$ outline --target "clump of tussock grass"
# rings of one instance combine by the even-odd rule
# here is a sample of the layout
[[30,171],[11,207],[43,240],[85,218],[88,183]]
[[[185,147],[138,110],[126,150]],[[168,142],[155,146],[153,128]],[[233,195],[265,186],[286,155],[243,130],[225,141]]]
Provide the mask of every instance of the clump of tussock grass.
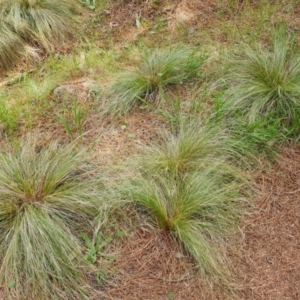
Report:
[[4,0],[0,0],[0,54],[0,69],[5,70],[16,64],[24,56],[24,48],[26,44],[41,48],[48,50],[52,48],[54,43],[60,42],[75,32],[76,24],[74,16],[79,10],[76,2],[67,0],[20,0],[16,1]]
[[89,296],[91,291],[85,279],[85,273],[88,267],[83,258],[82,242],[80,240],[80,232],[91,232],[94,217],[99,217],[100,200],[103,188],[101,182],[85,169],[86,159],[85,153],[75,151],[74,145],[61,147],[53,141],[47,148],[37,149],[34,142],[31,138],[18,149],[9,153],[0,153],[0,252],[1,256],[0,265],[0,283],[8,296],[14,299],[82,299]]
[[127,188],[129,198],[149,216],[154,226],[166,230],[193,257],[204,280],[228,284],[231,280],[231,275],[228,269],[228,262],[226,256],[226,249],[238,231],[239,219],[245,209],[245,203],[237,192],[241,186],[240,181],[229,180],[218,171],[224,166],[219,162],[210,165],[200,171],[188,173],[181,180],[173,175],[159,174],[144,170],[140,173],[136,172],[137,176]]
[[28,96],[28,98],[40,101],[46,99],[55,88],[58,84],[62,77],[64,77],[60,74],[55,76],[51,75],[43,78],[42,82],[41,80],[37,80],[33,78],[29,78],[25,81],[24,86],[25,91]]
[[197,117],[185,117],[181,116],[178,121],[178,126],[172,131],[164,129],[160,130],[160,138],[157,143],[147,146],[142,146],[138,155],[134,157],[132,163],[140,169],[167,176],[174,176],[181,180],[187,175],[203,170],[217,162],[221,163],[223,167],[218,170],[219,174],[229,175],[231,172],[241,174],[237,169],[238,166],[245,166],[243,156],[247,151],[247,147],[235,139],[231,131],[224,128],[223,124],[215,123],[213,119],[201,120]]
[[12,67],[20,58],[25,50],[25,45],[24,41],[7,26],[3,25],[2,25],[0,29],[0,70],[6,70]]
[[48,0],[21,0],[17,1],[1,0],[0,3],[1,8],[0,11],[0,19],[1,23],[5,23],[17,34],[25,40],[29,42],[33,41],[42,44],[43,46],[50,47],[51,42],[54,40],[58,41],[64,38],[73,32],[74,28],[74,15],[78,9],[77,4],[71,1],[65,0],[60,1],[56,0],[52,1]]
[[129,184],[127,180],[122,188],[128,200],[138,205],[152,220],[154,225],[167,231],[189,252],[196,262],[203,279],[209,280],[228,285],[232,278],[228,268],[228,262],[226,256],[226,248],[235,235],[239,230],[238,226],[240,217],[245,209],[247,203],[239,191],[247,182],[247,176],[239,169],[230,163],[237,154],[239,160],[239,154],[235,148],[239,144],[232,144],[229,137],[225,135],[223,131],[201,125],[194,120],[190,121],[185,120],[178,133],[169,134],[159,144],[146,148],[132,164],[134,176]]
[[202,122],[197,118],[193,118],[180,117],[178,129],[174,132],[170,132],[166,130],[161,131],[161,139],[158,143],[148,147],[144,146],[142,149],[142,154],[137,159],[138,164],[144,168],[156,173],[173,174],[181,176],[185,176],[185,174],[200,170],[215,162],[216,158],[223,161],[223,168],[218,172],[230,172],[230,170],[235,170],[233,166],[229,164],[229,161],[235,161],[235,165],[244,164],[244,160],[241,153],[245,154],[248,153],[245,145],[233,138],[228,130],[223,128],[214,122]]
[[230,86],[226,94],[226,100],[231,107],[229,111],[237,111],[241,114],[246,116],[250,123],[254,122],[262,118],[267,119],[269,124],[273,125],[277,123],[291,133],[297,132],[300,127],[299,119],[300,107],[300,53],[293,40],[289,37],[285,31],[281,29],[274,36],[272,45],[272,49],[266,49],[259,45],[256,47],[251,47],[245,44],[243,55],[231,62],[230,74],[227,78]]
[[193,50],[181,45],[176,46],[163,49],[148,49],[141,54],[140,61],[133,69],[120,73],[108,88],[106,96],[106,101],[104,101],[104,110],[106,113],[119,114],[127,114],[138,103],[147,102],[151,100],[157,99],[157,95],[165,90],[169,86],[175,84],[181,84],[196,74],[204,60],[203,56],[198,56]]

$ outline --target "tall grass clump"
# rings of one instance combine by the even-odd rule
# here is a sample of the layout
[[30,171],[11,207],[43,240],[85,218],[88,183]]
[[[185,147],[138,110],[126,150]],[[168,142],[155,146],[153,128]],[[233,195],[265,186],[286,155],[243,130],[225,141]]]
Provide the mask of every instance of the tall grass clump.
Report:
[[115,81],[109,86],[106,98],[105,104],[107,112],[115,114],[123,114],[127,113],[138,103],[143,103],[143,101],[149,101],[157,99],[157,95],[167,87],[174,84],[181,84],[196,74],[203,61],[204,57],[199,57],[195,52],[188,48],[181,45],[176,46],[163,49],[148,49],[141,55],[139,63],[132,69],[119,74]]
[[227,92],[226,99],[231,106],[231,110],[237,111],[241,114],[247,116],[250,123],[254,122],[262,118],[267,119],[270,125],[278,123],[283,128],[287,129],[289,133],[297,132],[300,128],[299,116],[300,108],[300,59],[299,50],[296,46],[294,41],[289,37],[285,31],[281,29],[274,36],[271,49],[263,48],[262,46],[252,47],[246,45],[244,48],[244,54],[232,62],[229,76],[228,77],[230,87]]
[[159,174],[144,170],[137,174],[138,178],[133,180],[128,190],[128,194],[132,201],[146,213],[156,227],[166,231],[193,257],[203,278],[209,281],[213,280],[218,283],[229,283],[231,279],[226,256],[226,250],[230,242],[238,231],[239,218],[244,210],[244,203],[238,193],[241,183],[225,176],[218,171],[224,166],[219,162],[209,165],[200,171],[188,173],[180,179],[174,175]]
[[215,162],[216,158],[223,161],[223,166],[219,171],[225,173],[235,169],[228,162],[234,159],[237,166],[242,159],[239,153],[247,151],[241,151],[245,147],[239,142],[234,140],[226,129],[223,129],[215,123],[206,123],[202,122],[197,118],[180,118],[179,123],[178,131],[174,132],[170,132],[166,130],[161,132],[161,139],[158,143],[142,149],[142,155],[137,160],[138,164],[144,168],[153,172],[163,174],[173,174],[177,176],[184,176],[189,173],[200,170]]
[[60,42],[75,32],[76,24],[74,16],[78,11],[78,7],[76,1],[64,0],[18,0],[14,1],[6,0],[0,0],[0,25],[1,29],[0,46],[0,67],[5,70],[20,60],[24,44],[28,44],[48,50],[52,48],[54,43]]
[[85,273],[87,266],[83,259],[80,232],[89,232],[93,219],[98,213],[96,201],[99,201],[101,194],[101,184],[85,169],[86,157],[83,152],[76,152],[74,146],[61,147],[53,141],[47,148],[37,148],[32,138],[15,151],[0,154],[0,283],[9,298],[14,299],[84,299],[88,297],[90,291],[85,280]]
[[131,200],[140,207],[152,221],[154,225],[165,230],[171,234],[194,259],[204,279],[212,280],[219,283],[229,283],[231,276],[227,266],[226,249],[229,241],[238,230],[238,221],[245,207],[245,202],[239,192],[246,182],[246,176],[235,166],[231,166],[230,161],[234,158],[235,150],[230,148],[229,138],[219,130],[214,130],[208,127],[200,129],[201,125],[193,121],[182,125],[179,133],[170,134],[157,145],[146,148],[137,161],[133,163],[135,176],[130,184],[126,183],[124,189]]
[[20,0],[16,1],[2,0],[0,2],[0,19],[1,23],[5,23],[9,26],[21,37],[30,42],[33,40],[45,46],[50,46],[50,43],[54,40],[58,41],[74,31],[74,14],[76,13],[77,7],[76,2],[67,0]]
[[0,71],[2,70],[6,70],[13,66],[20,58],[24,52],[25,50],[25,45],[24,41],[7,26],[6,26],[2,24],[1,28],[0,29]]

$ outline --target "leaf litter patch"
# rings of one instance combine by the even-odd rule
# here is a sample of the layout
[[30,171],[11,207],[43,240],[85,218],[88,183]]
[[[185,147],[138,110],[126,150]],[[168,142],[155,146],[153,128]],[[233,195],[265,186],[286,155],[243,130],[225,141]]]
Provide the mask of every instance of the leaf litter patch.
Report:
[[241,260],[235,267],[242,284],[243,288],[240,299],[248,299],[259,300],[263,299],[282,300],[300,299],[300,146],[287,145],[282,151],[275,164],[271,166],[270,170],[263,171],[256,180],[256,187],[257,189],[255,210],[248,217],[245,221],[244,229],[245,235],[245,240],[242,251],[243,255]]

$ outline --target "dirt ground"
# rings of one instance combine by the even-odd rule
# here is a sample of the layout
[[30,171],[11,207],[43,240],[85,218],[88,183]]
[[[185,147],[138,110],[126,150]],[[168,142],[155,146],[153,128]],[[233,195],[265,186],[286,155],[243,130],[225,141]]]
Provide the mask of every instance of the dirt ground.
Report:
[[[106,11],[104,15],[104,26],[108,28],[115,43],[122,45],[127,42],[131,43],[146,36],[150,36],[150,40],[156,40],[158,44],[171,39],[175,40],[182,28],[187,42],[192,44],[205,43],[206,40],[219,42],[223,43],[232,42],[232,32],[236,32],[236,41],[244,41],[241,32],[243,31],[250,35],[256,34],[250,28],[256,28],[258,22],[262,23],[267,22],[265,28],[260,32],[259,37],[262,42],[270,37],[270,31],[277,26],[281,22],[286,24],[289,29],[298,31],[300,28],[300,2],[285,0],[280,1],[280,6],[278,0],[178,0],[174,1],[162,0],[120,0],[112,2],[111,9]],[[268,14],[263,6],[268,4],[269,10],[276,6],[279,8]],[[166,28],[159,31],[160,26],[164,27],[166,24]],[[169,36],[164,35],[167,29]],[[189,32],[192,33],[189,37]],[[257,17],[259,14],[259,21]]]

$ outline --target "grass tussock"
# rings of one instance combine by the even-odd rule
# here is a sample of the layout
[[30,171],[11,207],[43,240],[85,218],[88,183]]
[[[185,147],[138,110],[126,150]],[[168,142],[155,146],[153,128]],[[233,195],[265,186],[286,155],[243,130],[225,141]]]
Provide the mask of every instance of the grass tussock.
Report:
[[186,122],[181,125],[180,132],[170,135],[158,145],[147,148],[139,158],[137,163],[133,163],[135,176],[131,183],[124,187],[128,197],[148,214],[155,225],[166,230],[190,253],[195,260],[204,279],[212,280],[219,283],[229,283],[231,275],[227,268],[226,249],[228,242],[238,231],[238,222],[245,206],[245,202],[239,192],[240,188],[246,183],[246,176],[235,166],[231,166],[230,161],[236,152],[232,147],[227,136],[219,130],[203,126],[203,129],[194,121]]
[[0,51],[0,69],[6,70],[18,62],[22,57],[24,53],[24,45],[28,44],[49,50],[52,48],[54,43],[61,42],[75,32],[76,24],[74,17],[78,10],[78,5],[76,1],[62,0],[20,0],[16,1],[4,0],[0,0]]
[[74,22],[74,16],[77,6],[74,2],[66,0],[59,1],[39,0],[22,0],[16,1],[0,0],[1,5],[0,16],[1,23],[5,23],[9,26],[21,37],[29,41],[36,39],[37,42],[41,42],[45,46],[50,46],[50,42],[54,40],[58,40],[65,37],[68,34],[72,33]]
[[1,255],[0,282],[7,295],[15,299],[83,299],[90,292],[84,276],[87,266],[83,259],[81,242],[79,236],[80,231],[90,232],[93,219],[97,214],[99,205],[94,202],[101,199],[101,184],[85,170],[84,163],[86,158],[83,153],[77,153],[73,146],[67,147],[60,147],[54,142],[47,148],[37,149],[34,142],[30,141],[23,144],[21,148],[11,153],[1,153],[0,182],[0,251]]
[[142,154],[137,160],[138,165],[152,172],[167,175],[171,174],[182,177],[192,172],[198,171],[205,168],[209,165],[215,163],[216,158],[222,161],[223,167],[218,171],[225,173],[234,171],[234,167],[227,162],[234,160],[237,166],[243,159],[240,153],[247,153],[246,147],[241,143],[233,138],[227,130],[214,123],[205,123],[197,118],[185,118],[181,117],[179,121],[179,126],[177,132],[173,132],[165,131],[161,133],[162,138],[160,142],[149,147],[143,147]]
[[0,29],[0,70],[6,70],[10,68],[15,65],[15,64],[20,58],[25,50],[25,45],[24,41],[7,26],[3,25],[2,25]]
[[221,155],[222,147],[222,138],[217,136],[215,129],[210,129],[200,126],[195,127],[191,126],[181,126],[178,134],[174,134],[166,132],[162,142],[146,149],[145,149],[143,157],[141,161],[147,168],[151,168],[153,171],[158,173],[185,174],[190,171],[200,169],[204,162],[208,162],[211,156],[212,161],[217,154]]
[[24,86],[25,91],[29,99],[34,99],[40,101],[47,99],[51,93],[55,88],[56,87],[63,76],[63,74],[59,74],[54,77],[53,75],[43,78],[43,80],[36,80],[32,78],[29,78],[25,81]]
[[174,84],[181,84],[196,74],[203,61],[203,57],[199,57],[190,49],[181,45],[162,49],[148,49],[141,55],[139,63],[131,70],[126,71],[118,75],[117,79],[112,83],[108,89],[104,106],[104,110],[109,113],[116,114],[124,114],[129,112],[138,103],[143,103],[143,101],[149,101],[157,99],[157,95],[167,87]]
[[172,235],[190,254],[194,259],[204,280],[212,280],[219,283],[230,282],[230,273],[227,268],[226,249],[229,239],[234,237],[238,230],[238,220],[243,211],[244,202],[240,198],[237,192],[240,185],[232,179],[229,183],[224,176],[218,172],[218,169],[223,167],[222,164],[215,163],[203,170],[186,175],[181,181],[175,176],[171,175],[167,176],[144,171],[138,174],[139,178],[133,181],[128,194],[135,203],[144,208],[145,212],[150,216],[155,226],[164,229]]
[[300,105],[300,58],[299,51],[296,47],[292,39],[288,37],[284,30],[280,30],[273,38],[273,42],[272,49],[266,49],[261,46],[254,48],[249,46],[245,46],[244,54],[239,58],[233,62],[230,71],[229,82],[231,86],[227,92],[226,98],[231,107],[231,110],[237,110],[242,114],[248,117],[249,122],[254,122],[262,118],[268,119],[269,124],[273,124],[277,123],[292,132],[298,131],[300,127],[299,119]]

